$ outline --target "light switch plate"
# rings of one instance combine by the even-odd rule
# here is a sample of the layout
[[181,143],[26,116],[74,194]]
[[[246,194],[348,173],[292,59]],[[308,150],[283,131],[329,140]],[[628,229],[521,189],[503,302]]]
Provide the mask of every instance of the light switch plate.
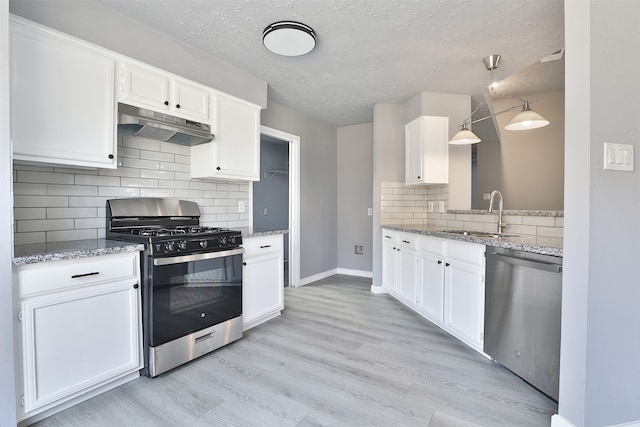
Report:
[[604,170],[625,171],[634,171],[634,146],[629,144],[620,144],[608,143],[604,142]]
[[444,213],[445,211],[445,206],[444,201],[440,201],[438,202],[439,212]]

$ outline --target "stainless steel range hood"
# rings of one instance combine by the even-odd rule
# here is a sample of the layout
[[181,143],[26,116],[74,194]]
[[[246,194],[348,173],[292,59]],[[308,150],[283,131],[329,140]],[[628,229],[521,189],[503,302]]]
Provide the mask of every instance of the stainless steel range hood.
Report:
[[118,103],[118,129],[129,132],[134,136],[184,145],[191,146],[209,142],[215,138],[211,133],[211,129],[210,125],[189,120],[154,111],[125,104]]

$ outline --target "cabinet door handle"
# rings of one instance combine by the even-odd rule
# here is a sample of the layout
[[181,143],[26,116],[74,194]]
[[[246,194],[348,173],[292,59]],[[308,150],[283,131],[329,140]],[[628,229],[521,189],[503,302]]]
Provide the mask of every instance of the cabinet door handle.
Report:
[[137,283],[133,285],[134,290],[135,289],[138,289],[139,288],[139,284]]
[[167,106],[169,105],[169,102],[168,101],[164,101],[164,105]]
[[403,243],[405,243],[409,244],[411,242],[407,240],[402,240]]
[[264,245],[260,246],[261,250],[263,248],[268,248],[272,246],[270,245]]
[[446,267],[450,266],[450,263],[445,263],[445,265]]
[[383,236],[386,238],[389,238],[390,240],[391,236],[387,235]]
[[180,104],[176,104],[176,108],[180,109],[178,108],[180,108]]
[[245,262],[242,263],[244,267],[245,266],[248,264]]
[[113,154],[109,154],[108,157],[109,159],[113,159],[114,157],[114,155]]
[[218,165],[218,167],[216,167],[216,170],[220,170],[221,169]]
[[72,279],[85,277],[94,275],[98,275],[100,273],[98,272],[91,272],[89,273],[73,275],[71,277]]
[[438,259],[437,264],[442,264],[442,262],[443,261],[439,260]]
[[420,175],[419,177],[418,175],[417,179],[421,179]]

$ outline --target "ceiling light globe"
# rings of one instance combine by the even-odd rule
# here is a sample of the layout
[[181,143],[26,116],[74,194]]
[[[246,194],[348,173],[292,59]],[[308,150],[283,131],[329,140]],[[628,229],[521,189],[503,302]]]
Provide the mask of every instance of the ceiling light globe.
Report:
[[266,27],[263,32],[263,43],[266,48],[272,52],[282,56],[300,56],[308,53],[316,47],[316,35],[312,28],[304,24],[291,21],[283,21],[274,23]]

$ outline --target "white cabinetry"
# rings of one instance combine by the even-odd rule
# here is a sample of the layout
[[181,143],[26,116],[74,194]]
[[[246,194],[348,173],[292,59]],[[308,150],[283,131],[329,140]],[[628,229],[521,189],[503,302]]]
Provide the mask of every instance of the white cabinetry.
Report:
[[210,123],[210,89],[187,80],[180,78],[162,70],[139,63],[121,60],[119,64],[118,81],[118,101],[127,104],[150,109],[154,111],[163,112],[180,117],[206,123]]
[[484,259],[485,245],[424,236],[383,229],[382,271],[383,287],[393,296],[423,316],[479,352],[483,352],[484,326]]
[[243,244],[245,251],[243,261],[243,330],[249,329],[266,321],[278,316],[284,307],[284,278],[283,235],[279,234],[244,239]]
[[396,232],[391,230],[383,229],[382,269],[383,273],[383,287],[395,297],[401,300],[407,304],[415,305],[417,296],[417,276],[418,272],[417,263],[417,236],[408,233]]
[[35,24],[17,17],[12,17],[10,22],[11,52],[11,134],[14,160],[31,161],[84,167],[116,168],[116,150],[115,57],[93,45]]
[[217,92],[213,96],[213,112],[212,119],[215,138],[212,142],[191,147],[191,178],[210,178],[260,181],[260,107],[237,98]]
[[142,366],[139,273],[139,254],[135,252],[71,260],[55,261],[28,265],[17,268],[19,307],[20,348],[22,368],[23,420],[46,410],[53,410],[66,402],[85,400],[90,392],[111,387],[138,376],[138,371]]
[[478,351],[483,351],[484,329],[484,297],[485,293],[484,274],[485,269],[484,262],[484,255],[485,249],[484,245],[453,241],[449,241],[447,245],[447,253],[445,277],[445,325],[452,334]]
[[449,158],[448,135],[448,117],[428,116],[422,116],[405,125],[405,184],[409,185],[432,184],[445,184],[449,182]]

